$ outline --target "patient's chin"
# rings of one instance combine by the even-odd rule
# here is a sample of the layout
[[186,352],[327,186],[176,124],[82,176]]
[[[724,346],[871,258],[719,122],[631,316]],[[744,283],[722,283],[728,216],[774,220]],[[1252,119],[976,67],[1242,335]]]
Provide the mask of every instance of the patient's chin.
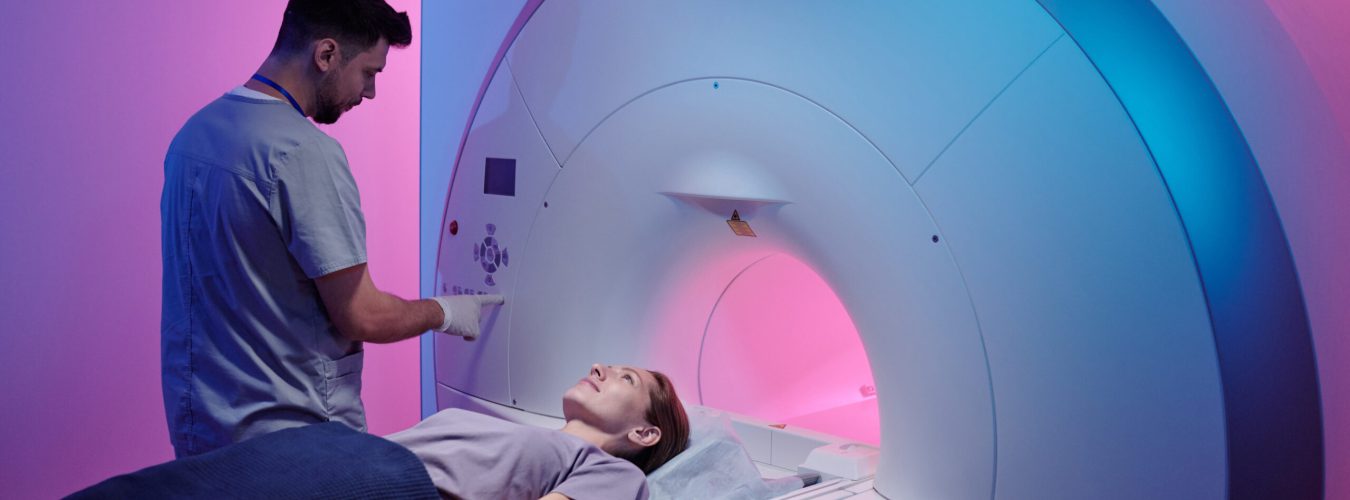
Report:
[[563,414],[565,419],[570,420],[576,418],[576,416],[580,414],[583,406],[577,398],[577,389],[574,387],[566,392],[563,397]]
[[564,404],[569,400],[574,400],[578,398],[582,393],[581,388],[579,385],[575,385],[564,392],[563,396]]

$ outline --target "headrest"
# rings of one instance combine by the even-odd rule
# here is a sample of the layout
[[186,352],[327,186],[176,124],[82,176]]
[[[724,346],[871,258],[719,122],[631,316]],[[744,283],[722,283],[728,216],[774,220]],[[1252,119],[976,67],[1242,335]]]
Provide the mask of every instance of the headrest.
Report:
[[763,499],[775,497],[802,487],[803,481],[795,476],[779,480],[765,481],[734,431],[729,416],[716,410],[692,406],[687,408],[691,430],[688,448],[649,475],[648,482],[651,500],[695,498],[718,499]]

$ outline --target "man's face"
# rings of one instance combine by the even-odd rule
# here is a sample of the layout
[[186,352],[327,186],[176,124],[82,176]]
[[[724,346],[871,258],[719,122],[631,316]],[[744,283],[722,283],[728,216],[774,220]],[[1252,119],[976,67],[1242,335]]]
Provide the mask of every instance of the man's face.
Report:
[[385,67],[389,46],[386,40],[380,39],[370,48],[349,58],[345,56],[337,65],[322,76],[317,93],[316,109],[313,116],[315,122],[325,124],[335,123],[342,114],[359,104],[364,99],[373,99],[376,94],[375,80],[377,74]]
[[564,394],[564,416],[569,419],[579,418],[608,432],[625,431],[631,426],[646,426],[646,412],[650,405],[650,388],[657,383],[652,373],[640,368],[614,365],[608,366],[595,364],[587,375],[580,380]]

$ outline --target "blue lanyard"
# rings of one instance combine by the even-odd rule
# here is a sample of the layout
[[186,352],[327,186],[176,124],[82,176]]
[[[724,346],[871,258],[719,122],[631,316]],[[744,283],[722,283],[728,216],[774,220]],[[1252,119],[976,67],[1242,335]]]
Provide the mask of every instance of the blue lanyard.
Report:
[[286,91],[283,87],[267,78],[255,73],[252,78],[279,91],[302,116],[305,115],[304,111],[290,93]]

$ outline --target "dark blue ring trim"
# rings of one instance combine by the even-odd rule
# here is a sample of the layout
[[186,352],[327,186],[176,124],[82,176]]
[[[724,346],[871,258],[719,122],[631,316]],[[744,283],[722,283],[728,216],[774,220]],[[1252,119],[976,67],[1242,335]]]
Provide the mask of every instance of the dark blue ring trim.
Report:
[[1209,308],[1223,389],[1227,445],[1227,492],[1229,498],[1321,499],[1324,491],[1323,434],[1316,364],[1311,332],[1293,258],[1273,201],[1252,152],[1224,100],[1188,46],[1153,3],[1136,0],[1037,0],[1090,59],[1130,115],[1167,186],[1189,240]]

